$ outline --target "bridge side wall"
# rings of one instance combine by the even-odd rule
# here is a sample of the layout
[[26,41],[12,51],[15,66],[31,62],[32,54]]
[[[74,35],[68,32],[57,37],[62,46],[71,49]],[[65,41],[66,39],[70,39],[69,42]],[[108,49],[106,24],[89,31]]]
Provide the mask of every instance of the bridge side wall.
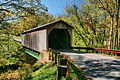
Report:
[[46,34],[47,30],[45,29],[43,30],[39,30],[34,32],[28,33],[22,35],[23,39],[22,41],[22,45],[26,47],[34,50],[39,52],[43,50],[46,50],[47,48],[46,44],[47,46],[46,41]]

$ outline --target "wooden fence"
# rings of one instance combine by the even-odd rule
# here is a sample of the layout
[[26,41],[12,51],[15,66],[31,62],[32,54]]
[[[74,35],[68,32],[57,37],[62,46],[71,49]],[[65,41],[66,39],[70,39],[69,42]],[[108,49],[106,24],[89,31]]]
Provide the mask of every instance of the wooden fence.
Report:
[[[52,60],[56,65],[57,63],[58,69],[57,76],[57,80],[62,80],[62,77],[66,78],[66,80],[69,80],[71,72],[72,72],[71,69],[72,69],[76,76],[77,80],[88,80],[88,78],[82,70],[78,65],[74,63],[74,60],[73,60],[68,56],[61,54],[59,54],[61,53],[53,50],[48,51],[51,53],[52,51]],[[89,78],[89,80],[93,80],[91,79]]]

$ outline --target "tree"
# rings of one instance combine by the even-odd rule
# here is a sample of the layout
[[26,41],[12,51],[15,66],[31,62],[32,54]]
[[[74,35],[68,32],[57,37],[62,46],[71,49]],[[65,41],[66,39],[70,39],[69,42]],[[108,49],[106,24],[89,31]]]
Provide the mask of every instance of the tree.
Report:
[[[28,27],[35,27],[35,25],[36,25],[40,22],[39,19],[39,17],[42,21],[43,20],[42,16],[46,15],[47,17],[47,12],[46,14],[47,8],[43,5],[42,5],[40,0],[1,0],[0,3],[0,44],[1,42],[0,47],[0,54],[1,58],[3,58],[7,60],[11,61],[13,62],[18,60],[17,55],[19,54],[19,50],[22,49],[21,45],[13,40],[13,35],[15,34],[16,28],[17,30],[18,28],[17,33],[19,32],[19,33],[25,29],[24,26],[25,25],[29,26],[27,25],[29,24],[30,26]],[[23,23],[22,26],[17,25],[22,23]],[[40,16],[41,14],[41,18]],[[23,26],[23,30],[22,28]]]
[[[24,12],[28,12],[29,14],[36,15],[38,13],[47,11],[47,8],[43,5],[42,5],[40,0],[2,0],[0,3],[0,14],[2,14],[3,15],[0,20],[2,21],[0,22],[9,21],[7,20],[12,20],[16,19],[14,20],[18,19],[17,20],[21,17],[22,17],[26,16],[24,14]],[[5,17],[3,16],[8,14],[13,14],[14,16],[10,17],[12,16],[8,17]]]
[[[120,2],[117,0],[87,0],[87,3],[85,4],[83,4],[82,8],[79,8],[79,6],[75,4],[70,4],[72,5],[68,6],[65,8],[67,15],[66,14],[67,19],[64,19],[69,22],[75,27],[75,31],[76,31],[78,36],[80,36],[79,41],[82,39],[86,46],[89,47],[96,47],[109,48],[119,48],[119,34],[118,32],[119,28],[119,7],[120,7],[118,2]],[[79,32],[80,34],[77,33]],[[77,25],[77,29],[76,27]],[[74,36],[74,33],[73,34]]]
[[[100,29],[100,27],[99,26],[103,24],[98,23],[101,21],[102,17],[101,17],[103,12],[98,11],[98,7],[97,9],[96,6],[92,4],[84,4],[82,7],[82,9],[78,8],[80,7],[75,4],[70,5],[65,8],[67,15],[66,14],[66,18],[67,16],[66,21],[71,23],[75,28],[74,33],[73,31],[73,36],[74,34],[78,36],[77,37],[78,37],[80,38],[76,41],[80,43],[79,44],[83,46],[83,41],[86,47],[101,47],[102,41],[105,38],[98,37],[103,35],[99,34],[101,35],[97,35],[100,33],[97,31],[99,27],[99,31]],[[76,40],[77,38],[75,36],[75,38]],[[74,42],[74,39],[73,40]]]
[[28,13],[24,13],[26,14],[26,17],[23,17],[17,21],[13,22],[13,32],[14,30],[13,34],[19,34],[25,31],[39,26],[53,21],[54,19],[55,18],[51,15],[47,13],[43,12],[40,13],[36,15],[32,15]]
[[5,26],[2,26],[2,25],[7,23],[11,24],[12,30],[12,32],[10,33],[14,34],[18,34],[24,31],[38,26],[39,25],[40,25],[53,21],[53,16],[47,13],[47,8],[43,5],[42,5],[40,0],[2,0],[0,3],[0,11],[1,19],[0,17],[1,24],[0,23],[2,32],[4,28],[1,27],[3,27]]
[[[119,42],[118,33],[119,23],[118,25],[119,21],[118,18],[119,20],[119,12],[120,4],[120,0],[95,0],[97,1],[91,0],[95,2],[96,2],[99,8],[100,8],[108,14],[109,17],[110,15],[111,21],[110,31],[109,34],[110,32],[108,43],[108,49],[113,48],[119,48]],[[115,34],[114,32],[115,30]]]

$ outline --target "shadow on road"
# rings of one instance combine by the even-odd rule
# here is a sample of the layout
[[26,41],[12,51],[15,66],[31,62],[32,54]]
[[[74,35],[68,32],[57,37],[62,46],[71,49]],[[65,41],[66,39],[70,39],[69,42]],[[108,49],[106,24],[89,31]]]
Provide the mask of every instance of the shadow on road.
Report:
[[120,60],[119,60],[115,59],[117,60],[105,59],[101,59],[97,60],[96,58],[96,60],[92,59],[89,59],[85,57],[80,55],[77,55],[73,56],[72,54],[72,56],[77,64],[82,67],[85,72],[90,76],[94,78],[97,78],[99,80],[120,80]]

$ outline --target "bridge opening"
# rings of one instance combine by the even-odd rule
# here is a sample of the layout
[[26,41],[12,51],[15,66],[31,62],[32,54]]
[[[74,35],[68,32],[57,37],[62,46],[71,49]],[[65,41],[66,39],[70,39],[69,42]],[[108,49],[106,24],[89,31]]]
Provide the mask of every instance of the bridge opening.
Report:
[[49,48],[56,49],[70,49],[70,35],[68,31],[66,30],[68,29],[54,29],[50,32],[49,36],[48,40],[49,38],[48,42],[49,44],[48,43]]

